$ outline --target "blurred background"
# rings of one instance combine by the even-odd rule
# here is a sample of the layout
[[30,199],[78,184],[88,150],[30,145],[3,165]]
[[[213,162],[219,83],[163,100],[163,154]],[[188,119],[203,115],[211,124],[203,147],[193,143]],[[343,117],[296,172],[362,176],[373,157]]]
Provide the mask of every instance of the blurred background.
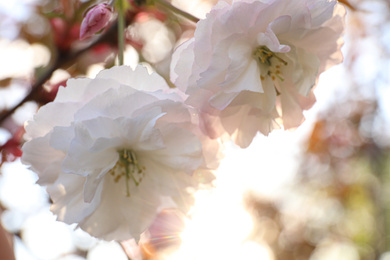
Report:
[[[302,126],[293,131],[275,131],[267,137],[258,135],[248,149],[240,149],[231,144],[226,145],[226,156],[217,172],[216,189],[202,190],[195,194],[195,204],[188,218],[173,210],[162,212],[137,246],[135,241],[109,242],[95,239],[73,225],[56,222],[49,209],[50,201],[45,189],[35,184],[37,176],[20,163],[24,122],[33,116],[39,107],[53,100],[59,85],[66,86],[67,78],[84,76],[93,77],[101,70],[117,64],[115,16],[105,31],[89,40],[82,42],[78,40],[80,27],[84,11],[92,5],[103,1],[73,0],[24,0],[12,1],[0,0],[0,145],[1,149],[0,188],[0,207],[1,225],[6,231],[16,259],[25,260],[171,259],[191,259],[332,260],[390,260],[390,24],[390,2],[386,0],[357,0],[341,1],[347,8],[346,29],[343,48],[344,62],[322,74],[315,90],[317,104],[305,114],[306,120]],[[175,47],[193,35],[195,24],[171,13],[161,6],[138,6],[140,1],[129,1],[133,6],[127,15],[125,64],[132,66],[142,62],[168,79],[170,58]],[[172,4],[200,18],[216,3],[211,0],[172,0]],[[6,250],[1,244],[0,254]]]

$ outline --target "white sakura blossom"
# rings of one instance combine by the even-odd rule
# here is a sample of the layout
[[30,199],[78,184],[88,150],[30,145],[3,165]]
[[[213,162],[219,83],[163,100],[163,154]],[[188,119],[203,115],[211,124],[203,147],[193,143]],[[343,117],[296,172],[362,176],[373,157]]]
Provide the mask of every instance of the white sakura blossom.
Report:
[[173,56],[171,66],[171,80],[188,95],[187,103],[201,110],[202,128],[211,138],[217,138],[226,132],[234,138],[236,143],[242,147],[248,146],[258,131],[266,135],[282,123],[285,129],[299,126],[304,119],[302,110],[310,108],[315,103],[315,98],[311,90],[316,83],[319,73],[342,61],[341,47],[342,43],[343,21],[346,9],[334,0],[265,0],[235,1],[231,4],[221,1],[207,14],[206,18],[198,22],[194,37],[179,46]]
[[162,77],[154,73],[150,75],[144,67],[138,66],[134,71],[129,67],[121,66],[100,72],[95,79],[81,78],[68,80],[66,88],[60,88],[56,100],[42,107],[26,127],[26,132],[30,139],[23,147],[23,162],[30,165],[39,177],[38,183],[47,186],[47,190],[53,202],[51,209],[57,216],[59,220],[70,224],[77,223],[84,230],[94,236],[108,240],[125,240],[131,238],[139,239],[140,234],[150,225],[160,210],[166,206],[185,206],[188,190],[198,187],[202,180],[210,181],[209,165],[216,165],[218,144],[199,134],[193,117],[193,113],[174,90],[170,89]]

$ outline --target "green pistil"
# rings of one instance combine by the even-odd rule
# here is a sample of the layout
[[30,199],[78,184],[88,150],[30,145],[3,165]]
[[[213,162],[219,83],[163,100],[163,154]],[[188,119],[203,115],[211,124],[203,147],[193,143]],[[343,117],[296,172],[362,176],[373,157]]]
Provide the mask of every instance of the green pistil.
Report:
[[117,184],[123,175],[126,179],[126,193],[129,198],[130,196],[130,183],[129,185],[130,179],[137,187],[140,184],[145,174],[145,167],[141,166],[138,161],[135,154],[132,150],[124,149],[118,151],[119,155],[119,159],[117,163],[109,172],[110,174],[114,176],[114,180]]

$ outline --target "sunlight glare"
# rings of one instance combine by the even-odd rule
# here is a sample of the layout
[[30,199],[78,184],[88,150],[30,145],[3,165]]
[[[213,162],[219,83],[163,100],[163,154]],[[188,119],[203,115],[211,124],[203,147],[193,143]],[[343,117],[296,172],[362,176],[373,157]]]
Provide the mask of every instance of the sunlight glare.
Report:
[[[234,145],[227,146],[224,159],[216,173],[216,188],[209,190],[201,190],[195,193],[195,204],[190,213],[191,219],[186,223],[186,227],[181,236],[182,242],[180,249],[163,258],[167,260],[186,259],[192,260],[225,259],[249,259],[274,260],[273,251],[262,241],[254,241],[250,239],[254,226],[252,217],[246,208],[246,199],[248,194],[252,193],[263,196],[273,197],[282,191],[285,184],[294,176],[293,172],[296,166],[296,160],[290,159],[292,154],[297,153],[293,135],[288,132],[280,132],[267,138],[257,137],[251,146],[246,149],[240,149]],[[280,165],[280,161],[285,162]]]

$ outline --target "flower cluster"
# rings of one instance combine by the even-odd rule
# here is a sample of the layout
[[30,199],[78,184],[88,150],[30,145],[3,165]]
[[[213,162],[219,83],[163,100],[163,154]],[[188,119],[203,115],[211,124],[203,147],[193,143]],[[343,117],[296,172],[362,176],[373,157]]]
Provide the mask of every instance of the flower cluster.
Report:
[[[191,198],[189,191],[198,188],[201,183],[210,183],[213,178],[210,172],[219,165],[219,138],[228,134],[240,147],[247,147],[258,132],[267,134],[281,125],[286,129],[299,126],[303,120],[302,110],[310,108],[315,101],[312,91],[320,73],[343,60],[341,52],[344,9],[334,0],[237,0],[231,4],[221,1],[197,25],[194,37],[180,45],[173,54],[171,66],[171,80],[178,88],[171,89],[160,75],[155,73],[149,74],[145,67],[139,66],[134,70],[124,65],[101,71],[95,79],[81,78],[68,80],[66,88],[61,87],[54,101],[42,107],[26,127],[26,134],[29,139],[23,146],[23,162],[30,165],[39,177],[38,183],[46,186],[53,203],[52,210],[62,222],[75,223],[94,236],[109,240],[139,239],[141,233],[147,229],[160,211],[167,207],[185,208]],[[82,26],[82,38],[87,37],[103,28],[111,17],[111,12],[105,4],[94,7],[88,14]]]
[[210,137],[217,138],[227,131],[241,147],[247,147],[258,131],[266,135],[282,122],[285,129],[299,126],[303,120],[302,110],[310,108],[315,101],[312,90],[319,74],[331,66],[341,62],[342,58],[340,50],[342,42],[340,38],[343,28],[343,20],[345,9],[335,1],[321,0],[274,0],[264,1],[255,0],[251,1],[236,1],[231,5],[222,1],[213,8],[206,18],[198,23],[194,37],[178,47],[173,56],[171,71],[172,81],[189,95],[186,102],[200,110],[203,129]]

